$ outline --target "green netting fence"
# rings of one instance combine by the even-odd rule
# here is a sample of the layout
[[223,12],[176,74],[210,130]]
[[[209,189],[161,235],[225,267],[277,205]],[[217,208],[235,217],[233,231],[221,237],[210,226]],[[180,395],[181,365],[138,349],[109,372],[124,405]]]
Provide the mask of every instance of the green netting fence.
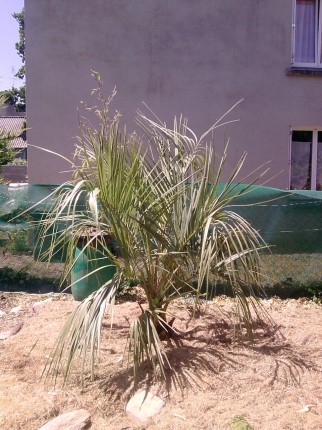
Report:
[[[244,217],[258,230],[270,247],[270,252],[263,254],[263,262],[273,283],[297,282],[302,284],[315,283],[321,283],[322,277],[322,192],[308,191],[285,191],[268,187],[252,186],[249,191],[242,196],[230,208]],[[56,185],[33,185],[15,186],[0,185],[0,248],[2,236],[8,234],[28,229],[30,250],[35,246],[36,238],[36,228],[30,229],[30,221],[39,221],[48,203],[38,205],[25,215],[13,218],[43,199],[55,190]]]
[[[46,212],[48,207],[53,203],[53,199],[47,198],[58,187],[54,185],[28,185],[27,184],[14,186],[10,185],[0,185],[0,247],[6,247],[16,253],[21,253],[25,252],[39,256],[40,252],[36,248],[38,241],[38,236],[39,228],[37,224]],[[56,255],[53,262],[62,262],[63,258],[62,253]],[[47,238],[48,245],[51,238]]]

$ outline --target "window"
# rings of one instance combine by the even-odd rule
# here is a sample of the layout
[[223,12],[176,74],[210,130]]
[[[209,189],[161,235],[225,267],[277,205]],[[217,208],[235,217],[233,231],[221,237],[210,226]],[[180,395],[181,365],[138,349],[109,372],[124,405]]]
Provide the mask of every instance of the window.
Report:
[[307,190],[313,190],[322,191],[322,129],[296,128],[291,131],[290,164],[290,189]]
[[322,17],[321,8],[322,10],[322,0],[294,0],[293,26],[293,38],[292,61],[292,65],[302,67],[322,67],[321,37]]

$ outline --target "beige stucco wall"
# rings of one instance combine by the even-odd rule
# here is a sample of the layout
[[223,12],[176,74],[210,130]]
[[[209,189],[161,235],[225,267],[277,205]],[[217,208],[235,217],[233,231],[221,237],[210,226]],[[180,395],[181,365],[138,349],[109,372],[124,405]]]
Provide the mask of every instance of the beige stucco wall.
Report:
[[[322,125],[322,77],[286,76],[286,69],[290,67],[291,45],[292,0],[138,0],[26,0],[27,90],[27,106],[28,142],[70,156],[77,133],[77,108],[82,100],[87,99],[94,84],[90,76],[90,68],[100,71],[108,95],[116,85],[118,92],[115,107],[120,109],[129,130],[136,128],[133,120],[137,108],[142,108],[142,100],[163,120],[170,121],[173,116],[182,114],[188,117],[190,126],[198,132],[205,130],[239,99],[245,99],[228,118],[241,120],[225,127],[225,134],[230,137],[230,166],[246,150],[249,154],[245,172],[270,160],[272,175],[282,171],[269,185],[284,188],[288,187],[288,146],[290,125]],[[69,175],[58,173],[68,167],[62,160],[29,146],[29,179],[31,183],[60,183]],[[223,133],[218,133],[216,140],[219,153],[222,147]]]

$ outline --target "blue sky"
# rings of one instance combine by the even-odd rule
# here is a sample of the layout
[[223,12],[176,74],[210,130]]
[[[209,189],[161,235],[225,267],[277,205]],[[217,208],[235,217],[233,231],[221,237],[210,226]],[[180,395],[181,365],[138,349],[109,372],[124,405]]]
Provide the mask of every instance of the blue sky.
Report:
[[15,48],[15,44],[18,40],[19,36],[19,30],[17,21],[12,17],[12,13],[21,11],[24,4],[24,0],[0,0],[0,91],[10,88],[13,86],[19,87],[22,85],[23,81],[14,77],[14,75],[21,66],[21,61]]

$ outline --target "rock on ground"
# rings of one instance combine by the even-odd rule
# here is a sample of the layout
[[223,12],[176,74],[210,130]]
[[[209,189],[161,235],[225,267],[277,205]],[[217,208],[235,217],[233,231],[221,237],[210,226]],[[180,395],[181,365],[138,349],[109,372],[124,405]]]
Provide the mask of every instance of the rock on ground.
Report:
[[23,322],[17,323],[14,327],[7,331],[3,332],[0,333],[0,340],[4,340],[18,333],[21,329],[23,325]]
[[10,311],[10,313],[15,314],[19,314],[21,312],[22,308],[21,306],[19,306],[12,308]]
[[140,424],[145,422],[151,417],[155,415],[160,412],[165,403],[162,399],[156,396],[151,393],[144,390],[140,390],[128,401],[126,408],[126,412],[129,417],[135,422]]
[[68,412],[58,416],[52,420],[43,425],[39,430],[82,430],[88,428],[91,422],[91,417],[89,413],[84,409],[79,409],[81,410],[76,410]]

